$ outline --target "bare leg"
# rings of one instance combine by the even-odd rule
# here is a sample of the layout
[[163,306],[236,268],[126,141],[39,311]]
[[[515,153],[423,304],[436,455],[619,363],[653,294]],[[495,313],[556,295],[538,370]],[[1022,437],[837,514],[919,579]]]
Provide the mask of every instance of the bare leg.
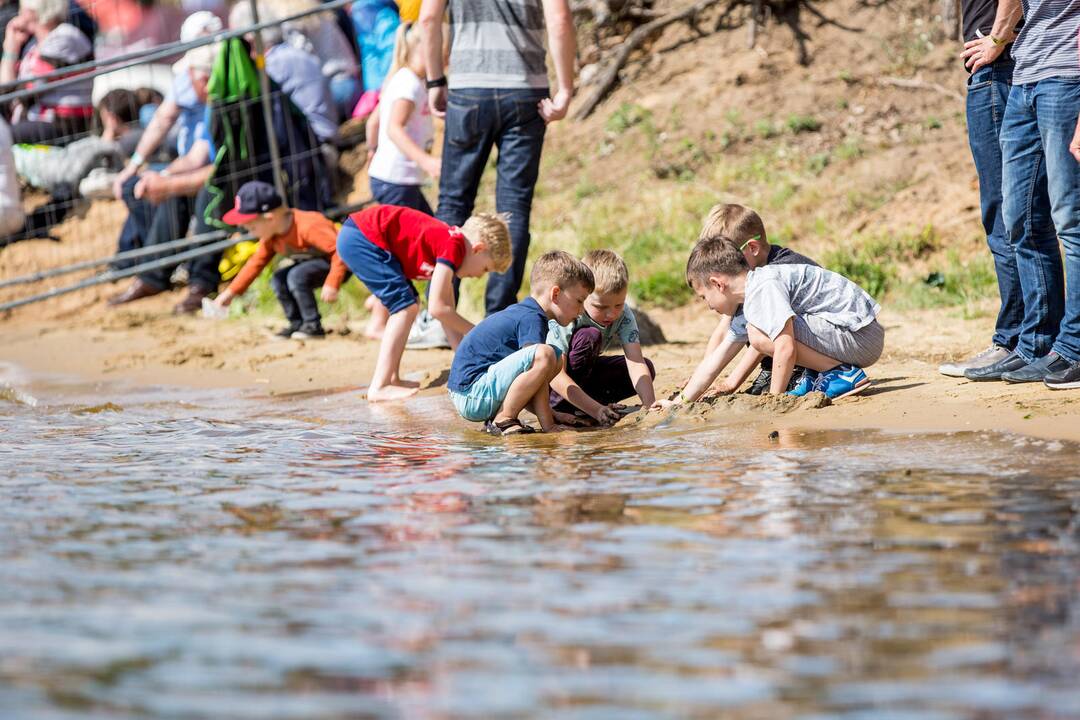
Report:
[[768,335],[752,325],[747,325],[748,335],[752,348],[759,353],[774,358],[773,375],[771,382],[770,393],[777,393],[786,388],[795,364],[819,372],[825,372],[842,364],[841,362],[825,355],[794,339],[791,330],[791,320],[778,338],[789,337],[794,346],[794,359],[787,351],[782,358],[776,356],[776,344]]
[[[550,346],[542,344],[537,346],[531,367],[514,380],[494,419],[496,423],[517,418],[525,407],[542,395],[544,403],[548,403],[548,391],[550,380],[558,370],[559,366],[554,349]],[[549,406],[547,412],[548,427],[543,427],[544,417],[538,413],[544,431],[554,426]]]
[[388,321],[380,347],[374,374],[367,393],[369,402],[375,402],[404,399],[416,393],[418,386],[411,386],[395,380],[398,376],[400,363],[409,331],[418,312],[418,305],[414,303],[407,308],[391,315]]
[[368,323],[365,330],[365,336],[371,339],[381,339],[385,331],[386,325],[390,315],[386,308],[376,296],[372,295],[365,301],[365,308],[369,310],[370,316]]
[[444,326],[445,333],[453,351],[456,351],[457,348],[464,336],[461,334]]

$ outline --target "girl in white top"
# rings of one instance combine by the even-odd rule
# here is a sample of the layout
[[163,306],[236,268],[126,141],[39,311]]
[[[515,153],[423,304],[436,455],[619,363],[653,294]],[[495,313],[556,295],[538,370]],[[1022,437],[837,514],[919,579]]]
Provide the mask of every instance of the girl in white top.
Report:
[[421,32],[418,26],[402,23],[397,33],[392,67],[380,96],[377,121],[369,124],[369,137],[377,136],[377,143],[369,169],[372,194],[379,203],[410,207],[429,214],[434,214],[420,188],[428,177],[439,178],[440,160],[430,154],[434,132],[425,83],[425,63],[420,45]]

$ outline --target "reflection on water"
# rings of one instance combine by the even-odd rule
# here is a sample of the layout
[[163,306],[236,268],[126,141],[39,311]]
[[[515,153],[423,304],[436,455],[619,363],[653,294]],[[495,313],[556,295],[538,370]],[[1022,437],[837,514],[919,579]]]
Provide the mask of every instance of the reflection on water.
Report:
[[832,432],[783,435],[772,441],[763,430],[671,422],[660,428],[497,440],[464,428],[441,397],[394,408],[372,408],[349,394],[271,399],[224,393],[38,383],[10,383],[0,394],[0,702],[4,718],[618,717],[847,718],[1080,718],[1080,539],[1077,447],[988,434],[932,436]]

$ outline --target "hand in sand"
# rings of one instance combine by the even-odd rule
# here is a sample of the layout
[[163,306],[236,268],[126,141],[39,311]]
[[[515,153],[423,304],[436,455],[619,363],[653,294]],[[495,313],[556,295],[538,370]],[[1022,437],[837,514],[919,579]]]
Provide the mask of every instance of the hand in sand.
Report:
[[557,411],[553,411],[553,417],[556,423],[563,426],[574,427],[586,427],[591,423],[583,418],[577,417],[576,414]]
[[594,417],[599,424],[603,426],[609,426],[615,424],[623,415],[610,406],[602,405],[599,409]]
[[663,399],[659,399],[648,409],[651,411],[666,411],[682,404],[674,400]]
[[335,303],[339,295],[339,290],[330,286],[323,285],[320,296],[323,302],[330,303]]

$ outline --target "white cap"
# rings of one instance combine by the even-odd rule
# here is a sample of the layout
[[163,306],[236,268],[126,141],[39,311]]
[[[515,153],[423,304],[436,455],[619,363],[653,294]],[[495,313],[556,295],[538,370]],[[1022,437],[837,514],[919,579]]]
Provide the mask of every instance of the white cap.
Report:
[[173,65],[173,69],[174,73],[186,72],[191,68],[210,74],[218,55],[220,47],[219,42],[206,45],[191,49],[186,53],[180,61]]
[[223,24],[220,18],[208,11],[202,10],[193,13],[184,20],[180,32],[180,41],[184,43],[190,42],[200,37],[214,34],[223,30]]

